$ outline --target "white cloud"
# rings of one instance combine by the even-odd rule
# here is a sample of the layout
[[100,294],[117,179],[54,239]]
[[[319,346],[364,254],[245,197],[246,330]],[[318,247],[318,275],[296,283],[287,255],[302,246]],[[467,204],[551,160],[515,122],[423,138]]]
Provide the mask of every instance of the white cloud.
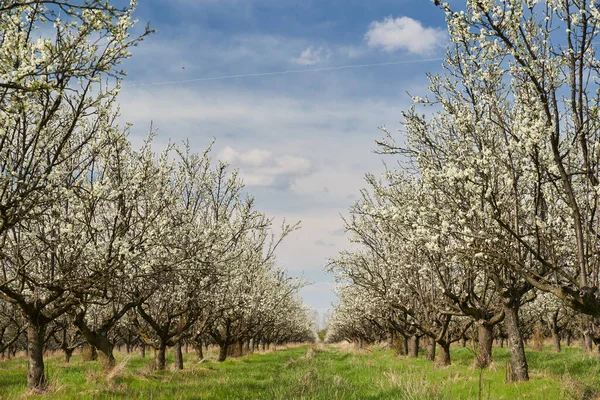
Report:
[[276,157],[270,151],[259,149],[253,149],[246,152],[241,152],[237,151],[228,145],[218,153],[217,158],[227,162],[238,168],[244,182],[248,187],[257,186],[272,186],[280,188],[288,188],[294,182],[296,178],[306,176],[311,172],[312,168],[311,162],[305,158],[288,155]]
[[331,52],[329,48],[325,46],[321,46],[316,49],[312,47],[314,46],[310,46],[301,52],[299,57],[290,59],[291,61],[297,64],[311,66],[322,62],[327,60],[330,56]]
[[245,153],[241,153],[229,146],[227,146],[219,152],[218,158],[223,161],[230,163],[240,162],[246,165],[258,167],[266,163],[272,157],[272,153],[269,151],[258,149],[253,149]]
[[362,46],[353,46],[347,45],[349,46],[341,46],[337,49],[342,56],[352,60],[352,59],[356,59],[360,58],[364,56],[366,52],[366,49]]
[[374,48],[381,48],[388,52],[392,52],[401,49],[408,50],[410,53],[423,55],[431,53],[443,43],[445,43],[446,33],[443,29],[426,27],[418,21],[408,17],[399,17],[394,19],[390,16],[381,21],[374,21],[370,24],[369,29],[365,36],[368,46]]

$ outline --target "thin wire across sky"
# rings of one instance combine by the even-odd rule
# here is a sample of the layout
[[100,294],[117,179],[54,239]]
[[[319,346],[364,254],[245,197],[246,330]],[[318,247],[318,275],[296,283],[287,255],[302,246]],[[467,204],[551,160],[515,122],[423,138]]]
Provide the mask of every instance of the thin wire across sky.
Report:
[[215,81],[254,77],[261,77],[281,75],[307,73],[314,72],[331,71],[349,69],[376,67],[388,66],[419,63],[439,61],[443,61],[443,58],[432,58],[430,59],[408,60],[389,62],[366,64],[358,64],[337,66],[317,68],[310,68],[289,70],[268,72],[258,73],[240,74],[198,78],[182,80],[160,81],[156,82],[136,83],[129,84],[123,86],[133,87],[150,86],[176,84],[198,82]]

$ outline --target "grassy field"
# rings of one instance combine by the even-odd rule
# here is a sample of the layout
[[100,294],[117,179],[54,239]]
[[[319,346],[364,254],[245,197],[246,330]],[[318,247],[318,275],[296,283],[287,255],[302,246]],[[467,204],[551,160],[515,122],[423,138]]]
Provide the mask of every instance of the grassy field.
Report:
[[490,369],[481,371],[473,367],[473,355],[469,349],[457,348],[452,350],[453,366],[440,369],[423,359],[411,360],[394,356],[392,352],[379,347],[359,351],[346,346],[302,346],[228,360],[222,363],[215,362],[213,353],[206,362],[198,363],[192,353],[185,356],[186,365],[184,371],[151,372],[151,358],[118,354],[119,366],[108,376],[102,373],[98,362],[83,362],[79,355],[74,356],[70,364],[65,366],[60,355],[48,357],[47,372],[51,385],[50,392],[43,396],[26,395],[26,362],[23,358],[0,362],[0,399],[40,398],[47,399],[281,399],[544,399],[600,399],[600,360],[594,356],[585,357],[578,348],[565,348],[562,354],[531,351],[527,353],[532,381],[520,384],[505,384],[505,365],[509,357],[506,349],[494,349],[495,362]]

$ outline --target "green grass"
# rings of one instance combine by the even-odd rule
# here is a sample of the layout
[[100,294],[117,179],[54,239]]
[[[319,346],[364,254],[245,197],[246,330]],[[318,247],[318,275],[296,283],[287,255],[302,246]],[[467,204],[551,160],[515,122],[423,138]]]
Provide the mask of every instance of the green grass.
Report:
[[600,399],[600,358],[583,356],[581,349],[565,347],[562,353],[528,351],[531,381],[519,384],[505,384],[505,365],[509,358],[507,349],[494,349],[494,363],[489,369],[481,371],[473,367],[473,354],[468,348],[452,349],[453,366],[439,369],[425,359],[407,360],[379,347],[360,351],[337,346],[302,346],[263,354],[256,354],[219,363],[215,362],[213,353],[208,362],[198,363],[192,353],[185,356],[185,370],[153,372],[149,366],[152,359],[118,354],[119,365],[111,376],[105,376],[98,362],[83,362],[79,355],[74,356],[70,364],[64,364],[60,355],[47,357],[47,373],[51,385],[49,393],[43,396],[27,395],[26,384],[26,359],[20,358],[0,362],[0,399],[24,398],[70,399],[301,399],[477,399],[481,395],[481,399]]

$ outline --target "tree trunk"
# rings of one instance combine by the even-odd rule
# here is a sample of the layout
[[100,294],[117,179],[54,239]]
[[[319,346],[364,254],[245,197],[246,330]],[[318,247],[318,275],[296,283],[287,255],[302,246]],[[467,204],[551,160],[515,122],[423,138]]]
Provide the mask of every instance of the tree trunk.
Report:
[[460,339],[460,344],[463,349],[464,347],[465,349],[466,345],[467,340],[465,336],[462,336]]
[[93,349],[91,358],[94,359],[94,355],[97,357],[96,349],[100,352],[102,356],[102,362],[105,369],[112,369],[116,365],[116,361],[112,351],[114,347],[112,342],[108,338],[106,333],[96,333],[86,328],[84,331],[78,324],[78,327],[86,339]]
[[47,386],[46,378],[44,372],[44,362],[43,358],[45,334],[46,326],[43,324],[36,324],[30,319],[27,331],[28,361],[28,366],[27,385],[29,390],[36,392],[43,392]]
[[427,353],[426,359],[429,361],[435,361],[436,349],[436,343],[434,339],[432,338],[428,338]]
[[407,337],[401,334],[397,335],[396,335],[395,339],[394,348],[396,352],[396,355],[400,355],[404,356],[407,355],[408,351],[408,346]]
[[166,361],[166,345],[161,343],[158,349],[155,349],[155,355],[154,366],[155,370],[163,370],[165,369]]
[[195,345],[194,347],[196,351],[198,358],[199,361],[202,361],[204,358],[203,352],[203,348],[202,344],[198,345]]
[[567,346],[571,346],[571,344],[572,336],[570,332],[567,332]]
[[451,365],[450,352],[450,343],[438,343],[440,344],[440,348],[437,357],[437,365],[440,366],[447,366]]
[[409,356],[412,358],[416,358],[418,357],[419,347],[419,337],[417,336],[411,336],[409,346]]
[[88,343],[88,344],[84,345],[82,349],[82,357],[83,361],[96,361],[98,357],[97,351],[95,347],[92,345]]
[[183,358],[181,341],[177,341],[175,344],[174,348],[175,364],[177,369],[182,370],[183,368]]
[[505,317],[505,327],[508,335],[511,357],[511,370],[508,379],[513,382],[529,381],[528,367],[524,350],[523,338],[519,329],[519,315],[518,317],[519,307],[518,302],[514,302],[517,304],[508,305],[504,305]]
[[113,368],[116,364],[116,360],[113,354],[113,348],[109,341],[107,341],[97,350],[100,350],[101,358],[103,366],[105,370],[109,370]]
[[476,364],[477,368],[485,368],[489,366],[492,360],[493,329],[493,326],[489,326],[483,323],[478,325],[478,350]]
[[500,348],[503,348],[504,346],[505,339],[502,335],[502,337],[500,337]]
[[592,341],[592,337],[590,333],[591,332],[585,331],[583,337],[584,353],[588,353],[592,351],[593,346]]
[[222,362],[226,360],[227,356],[228,349],[229,345],[227,342],[225,342],[219,345],[219,355],[217,360],[218,362]]
[[561,340],[558,331],[554,330],[552,330],[552,336],[554,351],[557,352],[561,352]]
[[73,353],[74,349],[63,349],[64,353],[64,361],[65,363],[69,363]]
[[401,355],[405,356],[408,355],[409,341],[408,342],[409,338],[407,336],[403,335],[402,336],[400,340],[401,340],[401,348],[400,346],[401,351]]
[[146,352],[146,347],[145,343],[142,342],[140,346],[140,354],[142,358],[145,358]]

